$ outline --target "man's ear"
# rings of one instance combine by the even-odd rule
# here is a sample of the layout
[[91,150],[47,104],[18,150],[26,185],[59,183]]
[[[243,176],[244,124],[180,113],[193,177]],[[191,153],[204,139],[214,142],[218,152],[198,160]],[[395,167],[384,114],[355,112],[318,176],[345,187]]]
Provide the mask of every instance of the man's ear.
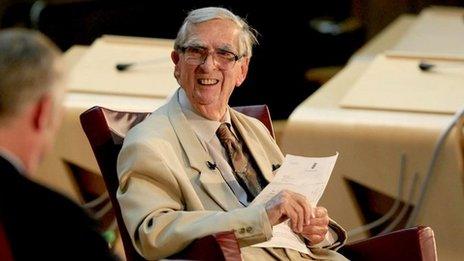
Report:
[[171,59],[175,65],[174,72],[174,76],[178,83],[180,84],[179,80],[180,74],[178,66],[179,58],[180,60],[179,53],[176,51],[172,51],[171,54]]
[[52,111],[53,109],[53,98],[51,94],[47,93],[48,94],[43,94],[35,103],[33,111],[33,128],[38,131],[41,131],[48,127],[49,123],[50,125],[51,118],[53,115]]
[[179,61],[180,57],[178,52],[174,50],[174,51],[171,52],[171,59],[176,66]]
[[238,87],[245,81],[247,74],[249,66],[249,63],[250,59],[246,57],[243,57],[240,66],[240,72],[237,78],[236,83],[236,87]]

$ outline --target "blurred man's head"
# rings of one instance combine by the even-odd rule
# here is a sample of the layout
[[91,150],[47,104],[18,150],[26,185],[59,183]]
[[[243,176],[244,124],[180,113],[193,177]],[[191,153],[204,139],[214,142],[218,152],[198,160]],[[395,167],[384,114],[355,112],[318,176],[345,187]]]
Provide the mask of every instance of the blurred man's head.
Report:
[[226,110],[230,96],[235,88],[241,85],[245,80],[252,51],[252,46],[257,42],[252,29],[242,19],[226,9],[213,7],[196,9],[189,13],[178,33],[171,57],[175,65],[174,75],[185,92],[192,106],[205,117],[214,120],[220,120]]
[[60,57],[61,53],[57,47],[48,39],[38,32],[24,29],[10,29],[0,31],[0,148],[4,149],[18,157],[28,172],[34,172],[43,154],[49,149],[61,119],[62,109],[62,100],[64,95],[63,80],[63,68]]

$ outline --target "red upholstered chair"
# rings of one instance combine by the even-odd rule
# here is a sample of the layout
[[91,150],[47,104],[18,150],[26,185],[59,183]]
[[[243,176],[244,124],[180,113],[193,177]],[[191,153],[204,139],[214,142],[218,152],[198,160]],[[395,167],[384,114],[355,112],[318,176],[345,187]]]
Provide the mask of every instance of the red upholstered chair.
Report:
[[266,127],[269,131],[272,137],[275,138],[275,134],[274,131],[270,114],[267,106],[265,105],[251,105],[247,106],[242,106],[232,107],[236,110],[244,114],[255,118],[261,121]]
[[[122,219],[120,208],[116,198],[116,193],[119,183],[116,170],[116,160],[127,131],[147,117],[150,113],[126,112],[115,111],[100,107],[94,107],[81,114],[80,119],[84,130],[89,140],[101,171],[116,215],[126,255],[127,260],[137,260],[142,259],[135,250]],[[435,241],[432,229],[425,227],[416,227],[398,231],[349,244],[343,247],[340,251],[351,260],[415,260],[437,261]],[[233,232],[227,231],[196,240],[184,250],[170,258],[204,260],[241,260],[239,247]],[[252,106],[234,107],[239,111],[262,121],[274,137],[271,118],[267,106],[263,105]]]
[[[127,260],[137,260],[141,258],[134,248],[127,230],[122,219],[121,210],[116,198],[116,194],[119,183],[116,168],[116,161],[127,131],[147,117],[150,113],[140,113],[115,111],[100,107],[93,107],[80,115],[81,124],[86,134],[91,146],[102,174],[110,198],[112,202],[124,247]],[[223,232],[194,241],[187,249],[172,258],[184,258],[202,260],[240,260],[240,250],[234,236],[233,232]],[[261,120],[269,130],[274,137],[272,124],[267,106],[263,105],[257,105],[251,106],[236,107],[237,110]]]
[[0,260],[3,261],[13,261],[13,258],[9,242],[4,229],[3,224],[0,220]]
[[351,260],[365,260],[386,261],[397,260],[420,261],[437,261],[437,256],[436,245],[433,230],[429,227],[420,226],[392,232],[390,233],[351,243],[343,247],[340,251],[344,255]]

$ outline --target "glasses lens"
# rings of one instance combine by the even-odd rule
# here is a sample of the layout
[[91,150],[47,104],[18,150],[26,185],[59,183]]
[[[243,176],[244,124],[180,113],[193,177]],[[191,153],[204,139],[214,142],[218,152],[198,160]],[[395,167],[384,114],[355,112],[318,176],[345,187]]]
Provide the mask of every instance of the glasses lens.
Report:
[[218,50],[220,51],[215,51],[214,54],[215,61],[221,66],[225,68],[232,68],[235,63],[237,59],[235,58],[237,57],[234,53],[226,51],[224,51]]
[[[235,63],[238,58],[238,56],[231,52],[222,50],[216,50],[211,53],[213,57],[215,63],[218,68],[223,70],[227,70],[233,67]],[[194,65],[199,65],[204,63],[210,53],[206,48],[192,47],[184,47],[184,52],[186,59],[187,63]]]
[[187,62],[188,62],[193,65],[197,65],[202,63],[203,60],[202,60],[205,55],[207,55],[207,53],[205,50],[205,49],[193,47],[186,47],[184,51],[186,58]]

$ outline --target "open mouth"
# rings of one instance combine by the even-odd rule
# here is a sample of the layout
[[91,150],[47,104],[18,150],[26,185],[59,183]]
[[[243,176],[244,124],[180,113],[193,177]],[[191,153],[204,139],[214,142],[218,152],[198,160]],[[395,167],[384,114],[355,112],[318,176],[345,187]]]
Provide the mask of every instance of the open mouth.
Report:
[[203,85],[214,85],[218,83],[220,81],[216,79],[207,78],[203,78],[201,79],[197,79],[197,83]]

